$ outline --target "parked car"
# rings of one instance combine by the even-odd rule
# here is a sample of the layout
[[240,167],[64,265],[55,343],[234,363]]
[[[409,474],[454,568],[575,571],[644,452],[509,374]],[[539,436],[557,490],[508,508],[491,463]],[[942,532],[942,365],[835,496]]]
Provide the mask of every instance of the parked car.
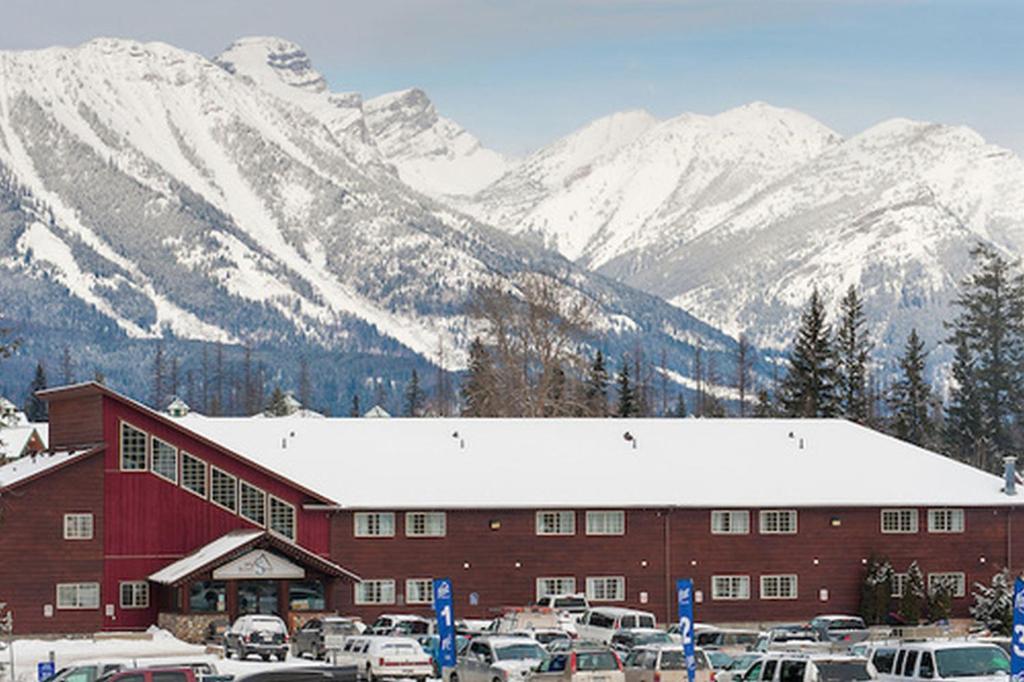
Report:
[[590,609],[581,616],[576,628],[578,635],[582,639],[609,643],[614,633],[621,629],[640,628],[656,628],[656,620],[653,613],[618,607],[595,607]]
[[707,628],[695,634],[695,645],[707,649],[712,648],[729,652],[737,653],[751,650],[758,640],[762,633],[758,630],[731,628]]
[[402,634],[410,635],[417,634],[430,634],[432,630],[432,621],[418,615],[408,614],[382,614],[369,627],[368,634],[383,635],[390,635],[397,634],[396,630],[402,623],[409,623],[402,627]]
[[774,626],[766,632],[761,634],[754,645],[753,650],[763,652],[767,651],[775,645],[786,644],[816,642],[820,641],[817,632],[813,630],[806,624],[788,624]]
[[708,657],[713,670],[718,671],[724,671],[730,669],[736,659],[728,653],[722,650],[705,648],[704,650]]
[[356,682],[358,675],[355,666],[311,667],[297,667],[289,666],[283,669],[273,670],[267,670],[244,674],[235,678],[234,682]]
[[129,661],[108,661],[106,662],[81,662],[72,666],[64,667],[48,678],[43,682],[93,682],[106,674],[123,670],[134,666]]
[[509,634],[517,632],[548,630],[562,630],[574,635],[577,631],[575,617],[569,612],[556,610],[546,607],[535,606],[523,608],[510,608],[505,610],[501,616],[492,621],[487,630],[488,634]]
[[905,642],[900,645],[890,670],[884,673],[879,672],[879,678],[882,682],[925,680],[940,680],[960,682],[1008,682],[1011,659],[999,645],[961,641],[941,641]]
[[459,652],[456,667],[448,672],[447,682],[511,682],[528,678],[533,669],[546,658],[547,652],[537,642],[527,638],[500,636],[486,636],[471,640],[467,646]]
[[530,677],[530,682],[625,682],[621,660],[610,648],[602,646],[589,646],[587,647],[575,647],[571,650],[554,654],[545,659]]
[[191,669],[186,667],[154,667],[152,668],[139,668],[110,672],[98,678],[96,682],[197,682],[197,678]]
[[820,615],[811,620],[810,628],[816,632],[820,641],[839,642],[846,644],[861,642],[868,638],[869,632],[864,620],[857,616],[833,615]]
[[737,682],[742,679],[749,668],[764,658],[764,654],[759,652],[751,652],[735,657],[730,665],[725,670],[717,671],[715,682]]
[[679,646],[668,633],[662,630],[651,628],[631,628],[617,631],[612,637],[609,645],[622,657],[638,646],[660,645],[664,644]]
[[532,638],[546,648],[552,643],[558,640],[572,640],[570,633],[564,630],[556,628],[540,628],[542,629],[520,631],[514,632],[509,634],[516,636],[527,636]]
[[349,636],[361,634],[365,628],[361,621],[352,618],[327,616],[322,618],[313,618],[307,621],[292,634],[292,654],[297,657],[308,655],[315,659],[320,660],[325,658],[330,637],[343,638]]
[[284,661],[289,649],[287,628],[283,620],[275,615],[241,615],[224,634],[224,651],[227,658],[237,655],[238,659],[244,659],[253,654],[257,654],[265,660],[275,657],[280,661]]
[[381,679],[414,678],[422,682],[433,676],[433,663],[430,657],[414,639],[407,637],[361,635],[347,638],[338,655],[338,661],[355,666],[361,675],[369,682]]
[[589,603],[584,594],[580,593],[574,594],[565,594],[549,595],[542,597],[537,600],[536,605],[540,607],[544,607],[567,612],[576,615],[584,614],[590,607]]
[[[626,682],[687,682],[688,676],[685,653],[677,643],[667,645],[645,646],[637,647],[626,657],[623,668]],[[710,661],[701,649],[695,649],[696,669],[695,682],[711,682],[712,672]]]
[[[442,671],[439,663],[440,655],[440,637],[434,633],[429,635],[420,635],[415,638],[425,653],[431,657],[431,663],[434,671],[433,678],[442,678]],[[456,635],[455,647],[457,652],[461,650],[469,640],[466,636]]]
[[776,652],[766,656],[749,667],[742,677],[732,679],[744,682],[867,682],[878,678],[877,672],[869,660],[856,656],[818,653],[810,654],[799,652]]

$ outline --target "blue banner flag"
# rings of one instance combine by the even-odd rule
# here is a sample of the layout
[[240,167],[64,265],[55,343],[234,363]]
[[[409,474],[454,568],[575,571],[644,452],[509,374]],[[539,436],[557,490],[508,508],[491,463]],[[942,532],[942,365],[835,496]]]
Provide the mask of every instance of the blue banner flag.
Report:
[[55,673],[55,664],[51,661],[37,662],[37,678],[39,682],[46,680],[53,676]]
[[1011,672],[1012,682],[1024,682],[1024,579],[1017,577],[1014,584],[1013,607],[1013,627],[1011,653]]
[[676,582],[679,625],[679,631],[682,641],[687,668],[688,682],[694,682],[696,671],[696,663],[694,647],[693,626],[694,617],[693,598],[693,583],[691,579],[680,579]]
[[456,643],[453,608],[453,592],[451,579],[446,578],[433,580],[434,608],[437,620],[438,648],[438,665],[442,668],[456,666]]

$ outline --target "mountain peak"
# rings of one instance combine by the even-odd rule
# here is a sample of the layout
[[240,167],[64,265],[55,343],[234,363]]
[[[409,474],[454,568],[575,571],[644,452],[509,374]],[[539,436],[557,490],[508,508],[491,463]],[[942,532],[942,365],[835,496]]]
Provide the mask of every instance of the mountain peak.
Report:
[[316,93],[325,92],[327,88],[326,80],[313,66],[306,52],[296,43],[277,37],[263,36],[261,37],[245,37],[235,41],[213,61],[229,72],[250,78],[260,85],[265,87],[272,84],[281,83],[298,89]]

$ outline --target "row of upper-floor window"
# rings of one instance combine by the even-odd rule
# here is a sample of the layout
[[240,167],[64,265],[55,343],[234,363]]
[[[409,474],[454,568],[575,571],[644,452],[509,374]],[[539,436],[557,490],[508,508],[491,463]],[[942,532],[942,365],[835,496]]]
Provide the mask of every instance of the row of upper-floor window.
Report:
[[[575,535],[577,531],[577,512],[570,510],[543,510],[535,512],[535,534],[542,536],[558,536]],[[405,517],[405,535],[409,537],[443,537],[447,534],[446,512],[406,512]],[[393,537],[396,532],[396,516],[394,512],[360,512],[355,514],[354,533],[356,537]],[[585,534],[600,536],[626,534],[625,512],[621,510],[592,510],[585,512]],[[710,514],[711,533],[719,535],[745,535],[751,532],[751,512],[747,510],[712,510]],[[769,509],[758,511],[758,532],[765,535],[796,534],[798,530],[798,510]],[[914,508],[896,508],[880,510],[881,532],[886,533],[918,533],[918,510]],[[959,533],[964,531],[964,510],[953,508],[927,509],[928,531],[934,533]]]
[[[397,581],[392,578],[365,579],[355,585],[354,596],[354,603],[358,605],[373,604],[395,604],[397,599]],[[589,601],[606,602],[624,601],[626,597],[625,576],[589,576],[585,578],[586,595]],[[575,576],[561,576],[545,577],[535,578],[536,599],[540,600],[543,596],[575,593],[577,585]],[[405,580],[404,603],[408,605],[428,605],[433,603],[433,578],[411,578]]]
[[[730,601],[751,599],[751,577],[747,575],[713,575],[711,579],[711,596],[713,600],[723,600]],[[780,575],[760,575],[759,580],[759,595],[761,600],[788,599],[797,599],[799,595],[797,574],[782,574]],[[961,598],[966,596],[966,575],[962,572],[936,572],[928,574],[926,590],[930,594],[942,588],[946,589],[952,598]],[[894,573],[892,577],[892,596],[897,598],[902,597],[909,583],[909,576],[905,573]],[[925,590],[925,584],[920,587]]]
[[223,509],[290,540],[296,540],[297,522],[295,506],[237,477],[126,422],[120,422],[119,469],[126,472],[149,472]]

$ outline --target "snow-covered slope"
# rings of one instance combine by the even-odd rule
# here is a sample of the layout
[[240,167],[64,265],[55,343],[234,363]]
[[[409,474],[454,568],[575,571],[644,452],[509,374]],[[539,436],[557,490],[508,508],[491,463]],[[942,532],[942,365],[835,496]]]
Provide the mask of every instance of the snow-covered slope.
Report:
[[[430,359],[446,347],[449,365],[458,367],[467,341],[465,302],[473,287],[491,285],[514,289],[525,274],[541,272],[559,282],[567,295],[591,299],[611,351],[638,343],[656,358],[665,349],[673,367],[686,373],[693,344],[721,353],[726,367],[732,340],[664,302],[582,270],[557,255],[512,238],[434,202],[400,181],[389,162],[434,135],[453,133],[429,105],[422,107],[423,135],[402,138],[404,106],[393,110],[381,99],[364,114],[358,95],[332,95],[299,46],[272,37],[239,40],[214,61],[164,44],[100,38],[77,48],[0,53],[0,244],[0,290],[37,282],[36,291],[64,290],[81,313],[108,320],[119,334],[139,339],[163,336],[256,344],[312,344],[324,348],[384,354],[408,350]],[[455,132],[446,139],[472,159],[473,142]]]
[[369,99],[365,104],[366,120],[376,143],[389,162],[395,166],[402,181],[421,192],[432,196],[473,194],[495,181],[509,168],[510,162],[497,152],[484,148],[475,137],[449,119],[439,116],[433,104],[421,89],[409,89]]

